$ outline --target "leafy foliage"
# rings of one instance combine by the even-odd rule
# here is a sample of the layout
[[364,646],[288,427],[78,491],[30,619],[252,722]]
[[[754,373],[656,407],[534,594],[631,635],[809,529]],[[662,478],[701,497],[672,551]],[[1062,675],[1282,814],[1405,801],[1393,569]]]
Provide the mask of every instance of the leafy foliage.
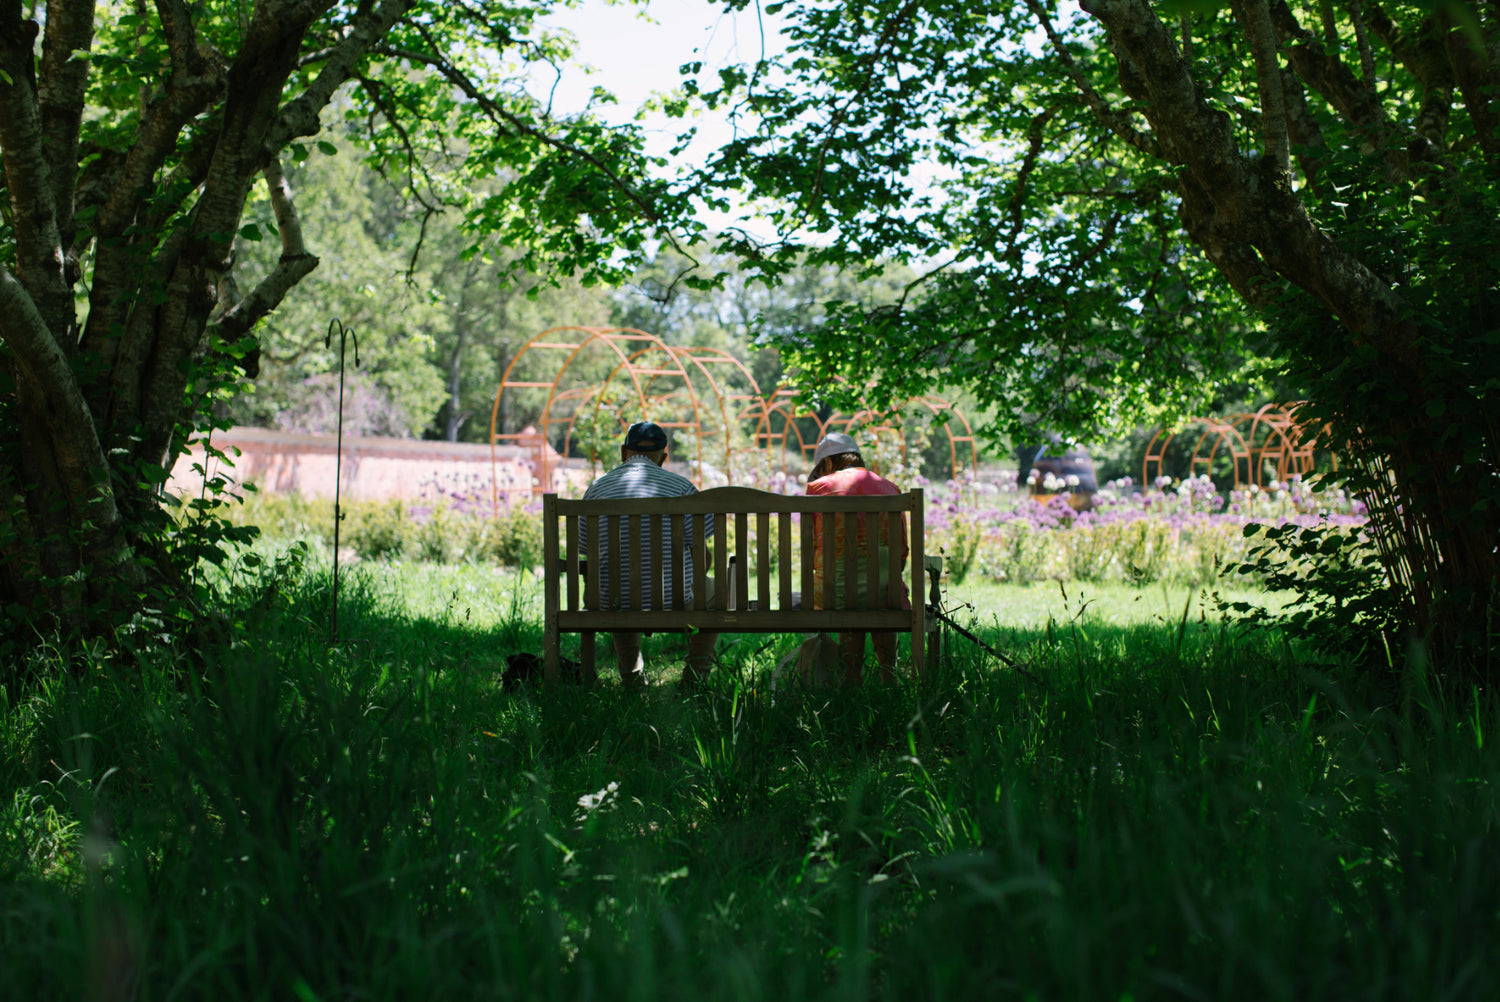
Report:
[[[590,114],[561,118],[529,93],[530,68],[567,58],[567,45],[536,27],[552,0],[516,3],[385,0],[356,4],[270,0],[142,5],[58,0],[45,6],[45,29],[21,3],[0,8],[0,124],[5,196],[0,285],[0,607],[31,622],[30,596],[44,596],[42,626],[112,636],[112,625],[136,614],[149,590],[179,587],[190,552],[160,545],[164,522],[155,488],[190,439],[227,412],[226,365],[254,377],[266,347],[251,334],[321,264],[287,175],[309,160],[355,149],[397,192],[388,199],[421,212],[416,228],[440,213],[461,221],[471,248],[487,233],[508,250],[504,271],[591,282],[626,274],[648,243],[695,231],[690,202],[651,174],[639,127],[609,127]],[[409,308],[407,319],[436,313],[386,266],[388,244],[402,232],[361,227],[358,183],[320,198],[336,224],[315,234],[340,245],[328,258],[334,283],[354,287],[319,307]],[[424,427],[441,400],[441,384],[420,362],[435,345],[433,325],[419,321],[372,353],[386,393],[414,427]],[[240,268],[240,251],[260,265]]]
[[1500,571],[1492,541],[1500,531],[1496,337],[1500,159],[1500,22],[1493,5],[1455,3],[1396,6],[1297,2],[1153,5],[1145,0],[1083,0],[1079,9],[1046,0],[874,3],[810,0],[779,5],[791,42],[784,56],[724,76],[698,98],[712,107],[735,107],[759,126],[727,146],[699,176],[706,191],[743,189],[771,203],[777,238],[765,247],[745,236],[735,247],[774,278],[800,252],[827,263],[892,257],[922,272],[905,299],[886,309],[840,308],[833,322],[792,337],[783,354],[815,384],[876,378],[884,403],[950,378],[996,409],[991,434],[1037,426],[1090,438],[1138,419],[1190,412],[1227,382],[1251,385],[1265,372],[1311,402],[1307,415],[1328,427],[1321,443],[1355,464],[1381,526],[1386,571],[1415,597],[1411,625],[1454,656],[1461,671],[1486,671]]
[[1306,640],[1312,648],[1326,657],[1388,668],[1404,657],[1403,605],[1409,600],[1393,588],[1381,564],[1378,551],[1366,535],[1336,526],[1263,525],[1252,522],[1243,529],[1246,538],[1259,537],[1259,545],[1252,545],[1246,561],[1231,568],[1237,573],[1252,575],[1271,590],[1295,594],[1276,614],[1259,605],[1243,601],[1228,602],[1227,607],[1255,625],[1271,625],[1292,637]]
[[1077,93],[1080,82],[1103,101],[1124,99],[1101,54],[1102,35],[1079,19],[1059,52],[1021,37],[1034,27],[1021,6],[932,3],[899,5],[789,4],[780,8],[791,44],[784,60],[725,77],[701,99],[711,106],[734,105],[761,127],[725,147],[701,179],[707,187],[740,185],[770,204],[778,242],[762,247],[745,235],[728,245],[777,279],[803,254],[813,263],[846,265],[890,259],[912,267],[910,285],[887,306],[849,302],[831,310],[829,323],[788,337],[787,358],[813,385],[836,373],[856,388],[875,377],[883,404],[943,386],[963,386],[997,413],[990,434],[1024,436],[1067,426],[1095,438],[1101,430],[1195,407],[1215,383],[1241,374],[1259,347],[1242,309],[1180,229],[1171,175],[1122,145]]

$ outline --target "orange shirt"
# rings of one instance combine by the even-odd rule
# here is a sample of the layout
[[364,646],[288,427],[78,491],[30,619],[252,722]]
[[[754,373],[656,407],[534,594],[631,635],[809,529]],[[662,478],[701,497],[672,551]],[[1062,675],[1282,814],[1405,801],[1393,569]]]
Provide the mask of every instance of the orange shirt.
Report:
[[[895,495],[902,492],[890,481],[866,469],[857,467],[839,471],[808,483],[806,494],[825,496],[858,496]],[[908,561],[908,548],[904,516],[899,516],[890,523],[880,520],[877,544],[881,551],[877,559],[881,569],[888,567],[887,553],[891,543],[888,525],[894,524],[902,567]],[[812,608],[822,608],[824,539],[822,515],[816,513],[813,517],[815,594]],[[854,585],[855,594],[865,591],[867,534],[866,515],[860,514],[857,521],[856,536],[860,557],[857,570],[858,578]],[[837,606],[847,607],[846,599],[850,590],[842,579],[843,574],[836,574],[835,579],[839,586]],[[844,555],[843,537],[835,539],[836,563],[842,568]],[[904,581],[902,587],[902,608],[911,608]]]

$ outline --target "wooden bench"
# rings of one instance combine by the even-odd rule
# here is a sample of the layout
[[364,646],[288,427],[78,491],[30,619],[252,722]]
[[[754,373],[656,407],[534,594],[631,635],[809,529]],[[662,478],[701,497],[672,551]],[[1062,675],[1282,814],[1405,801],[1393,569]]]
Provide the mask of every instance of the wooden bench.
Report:
[[[847,497],[789,496],[738,487],[719,487],[685,497],[617,500],[568,500],[549,493],[543,499],[545,626],[545,679],[558,679],[561,634],[582,633],[584,676],[593,679],[593,633],[614,630],[661,632],[695,629],[735,633],[772,633],[892,630],[910,634],[912,667],[919,678],[924,671],[927,625],[923,600],[923,492],[919,489],[900,495]],[[652,515],[659,530],[664,515],[670,528],[672,561],[662,562],[658,540],[649,597],[644,595],[639,571],[612,583],[616,608],[596,608],[602,540],[625,538],[629,567],[639,568],[642,520]],[[898,547],[888,547],[883,562],[875,545],[861,554],[853,534],[861,513],[872,530],[886,521],[886,538],[898,538],[891,521],[907,515],[909,555],[902,563]],[[818,610],[800,599],[814,594],[813,514],[824,515],[824,567],[842,571],[824,575],[825,594]],[[867,582],[863,595],[837,595],[840,580],[855,581],[862,568]],[[589,518],[588,552],[579,552],[579,520]],[[836,559],[836,540],[844,531],[851,533],[841,561]],[[716,528],[705,547],[703,525],[710,514]],[[684,540],[693,539],[691,566],[684,566]],[[902,584],[906,584],[911,608],[901,609]],[[684,582],[691,580],[692,599],[683,603]],[[663,607],[668,581],[675,607]],[[612,559],[612,571],[619,577],[622,562]],[[707,578],[711,569],[715,583],[712,596]]]

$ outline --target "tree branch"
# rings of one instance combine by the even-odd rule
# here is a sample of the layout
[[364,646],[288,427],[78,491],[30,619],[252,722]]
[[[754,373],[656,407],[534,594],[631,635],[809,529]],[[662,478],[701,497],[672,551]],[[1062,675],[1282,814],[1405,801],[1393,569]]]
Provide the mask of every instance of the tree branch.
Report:
[[1264,152],[1283,171],[1290,170],[1289,139],[1286,107],[1276,41],[1266,0],[1235,0],[1232,7],[1250,42],[1256,71],[1261,110],[1261,129]]
[[[1161,159],[1162,153],[1154,137],[1137,129],[1126,115],[1111,107],[1087,80],[1056,30],[1046,9],[1036,0],[1026,0],[1027,7],[1042,26],[1052,48],[1074,85],[1082,94],[1087,105],[1101,124],[1130,145],[1146,155]],[[1190,39],[1191,35],[1185,34],[1185,38]]]
[[1149,95],[1146,112],[1170,162],[1180,166],[1185,218],[1193,234],[1247,302],[1259,304],[1266,293],[1256,291],[1253,253],[1284,280],[1300,286],[1325,305],[1349,331],[1391,352],[1394,361],[1414,364],[1413,337],[1404,302],[1390,286],[1316,227],[1286,182],[1285,174],[1251,166],[1237,151],[1226,114],[1203,101],[1168,32],[1146,0],[1083,0],[1083,9],[1103,22],[1113,44],[1132,60]]
[[[355,77],[375,108],[379,110],[397,136],[402,150],[405,154],[407,181],[406,190],[426,211],[434,208],[418,189],[416,175],[421,175],[424,186],[430,191],[434,186],[426,164],[401,119],[400,110],[386,95],[386,86],[380,81],[361,74]],[[376,162],[373,169],[393,190],[400,191],[400,187],[387,176],[384,163]]]
[[261,319],[280,304],[291,289],[318,266],[319,259],[307,251],[291,190],[278,159],[268,164],[263,173],[271,200],[282,245],[282,253],[277,265],[255,288],[250,294],[229,309],[219,321],[220,336],[226,341],[233,341],[244,335]]
[[1500,73],[1490,66],[1481,41],[1474,38],[1465,27],[1455,24],[1450,12],[1444,9],[1441,16],[1443,39],[1449,61],[1461,95],[1474,127],[1481,152],[1492,173],[1500,169],[1500,117],[1496,113],[1496,100],[1489,95],[1500,95]]
[[1042,153],[1045,136],[1045,128],[1055,114],[1054,108],[1033,117],[1028,127],[1028,147],[1017,176],[1007,208],[1010,225],[1004,243],[1004,250],[997,256],[1011,261],[1013,265],[1019,262],[1020,252],[1015,244],[1024,224],[1023,214],[1030,178]]
[[101,239],[117,238],[136,217],[143,201],[153,190],[156,173],[173,153],[182,128],[224,90],[228,80],[222,59],[196,58],[197,46],[192,40],[193,30],[185,10],[176,9],[166,0],[159,5],[176,63],[179,48],[188,47],[196,55],[191,59],[182,55],[185,64],[172,74],[164,90],[152,99],[143,113],[137,140],[127,154],[112,191],[95,220],[95,231]]
[[360,62],[371,52],[378,41],[415,6],[415,0],[384,0],[368,13],[354,18],[352,26],[342,42],[326,53],[323,67],[307,89],[283,106],[277,121],[268,133],[265,144],[267,156],[274,156],[294,138],[315,135],[320,129],[319,116],[339,87],[352,78]]
[[[468,98],[495,124],[512,130],[514,134],[526,136],[557,152],[582,160],[601,173],[639,209],[643,218],[655,224],[660,218],[650,199],[623,178],[615,168],[590,151],[552,136],[508,111],[478,88],[463,71],[434,55],[405,49],[389,49],[382,47],[376,51],[435,69]],[[665,235],[675,249],[681,251],[675,236],[669,233]]]
[[[87,58],[74,58],[74,51],[88,51],[92,44],[94,7],[93,0],[50,0],[47,9],[39,83],[39,95],[43,134],[43,144],[52,172],[53,202],[56,209],[61,246],[66,257],[74,255],[74,188],[77,176],[79,131],[84,107],[89,67]],[[69,268],[71,285],[73,268]]]
[[15,260],[19,281],[25,286],[49,330],[66,332],[72,328],[74,314],[71,293],[66,280],[53,192],[53,174],[47,154],[36,78],[33,45],[39,30],[35,22],[22,20],[20,0],[5,0],[0,5],[0,70],[9,80],[0,77],[0,136],[15,244]]
[[1409,170],[1404,156],[1399,151],[1386,150],[1386,138],[1389,128],[1373,88],[1373,81],[1360,79],[1318,39],[1302,28],[1284,0],[1271,0],[1269,7],[1272,21],[1280,38],[1293,42],[1287,48],[1289,63],[1298,76],[1347,120],[1371,150],[1381,151],[1393,176],[1402,176]]
[[1308,106],[1306,96],[1300,79],[1291,67],[1282,70],[1282,88],[1286,105],[1289,139],[1298,149],[1298,165],[1308,185],[1316,187],[1319,172],[1325,158],[1326,146],[1321,127],[1316,116]]
[[182,246],[165,284],[166,298],[155,323],[149,354],[116,367],[119,387],[134,397],[142,428],[137,455],[159,462],[168,447],[179,412],[190,358],[213,311],[221,278],[232,264],[233,240],[251,185],[266,163],[265,141],[277,120],[281,97],[309,26],[329,9],[334,0],[261,0],[256,6],[240,51],[228,73],[222,128]]
[[113,492],[109,488],[109,467],[90,412],[68,358],[26,290],[7,269],[0,269],[0,330],[13,354],[18,382],[24,381],[30,391],[38,394],[48,415],[46,427],[60,447],[55,449],[56,466],[63,490],[61,500],[80,513],[74,524],[87,526],[90,538],[116,542],[105,555],[117,565],[128,555],[120,535],[121,519]]

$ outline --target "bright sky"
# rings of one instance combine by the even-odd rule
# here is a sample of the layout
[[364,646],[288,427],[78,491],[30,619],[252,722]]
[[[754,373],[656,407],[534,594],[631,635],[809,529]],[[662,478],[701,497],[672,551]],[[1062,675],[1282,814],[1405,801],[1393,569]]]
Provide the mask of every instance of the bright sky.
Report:
[[[597,85],[615,93],[620,104],[595,109],[610,121],[628,122],[651,93],[678,88],[682,79],[677,70],[683,63],[702,60],[708,82],[719,67],[760,58],[763,40],[755,11],[728,15],[712,0],[651,0],[645,8],[632,3],[609,3],[604,0],[583,0],[574,8],[561,10],[545,23],[571,31],[577,39],[575,60],[592,66],[597,72],[588,75],[568,66],[554,96],[554,109],[564,112],[582,109]],[[682,121],[661,120],[659,147],[652,152],[665,153]],[[727,124],[699,122],[705,140],[727,138]],[[776,48],[780,41],[773,34],[764,39],[765,46]],[[766,19],[767,31],[774,31],[772,20]]]

